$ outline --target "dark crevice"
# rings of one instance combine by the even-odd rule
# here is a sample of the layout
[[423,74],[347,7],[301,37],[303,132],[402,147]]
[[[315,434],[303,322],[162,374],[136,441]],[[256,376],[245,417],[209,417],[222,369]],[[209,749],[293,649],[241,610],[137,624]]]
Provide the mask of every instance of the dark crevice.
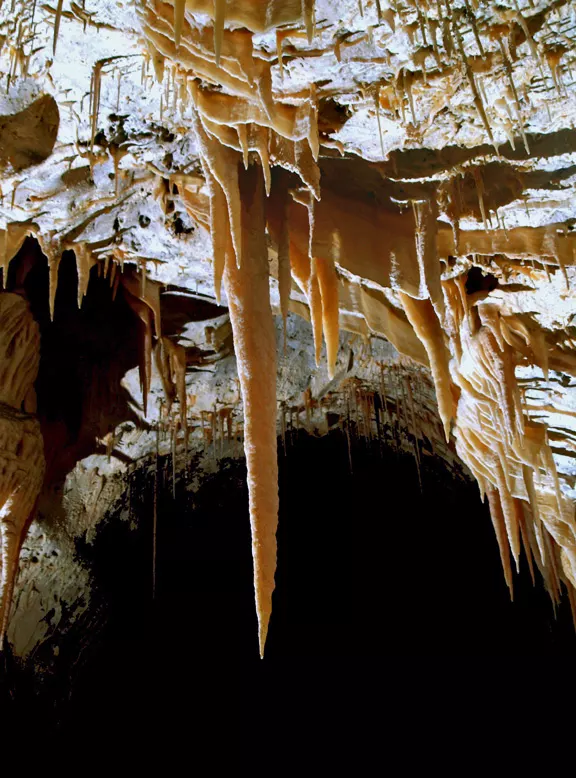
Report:
[[[493,156],[494,150],[490,144],[483,144],[471,148],[456,146],[446,146],[441,149],[417,149],[397,150],[390,152],[390,161],[378,164],[378,168],[392,178],[412,178],[429,176],[451,170],[473,159]],[[563,129],[552,133],[526,133],[530,151],[528,155],[519,138],[514,150],[508,141],[499,146],[499,153],[503,158],[513,161],[523,161],[533,158],[545,158],[569,154],[576,151],[576,129]]]
[[490,292],[498,287],[498,279],[490,273],[474,265],[467,273],[465,286],[467,294],[471,295],[477,292]]

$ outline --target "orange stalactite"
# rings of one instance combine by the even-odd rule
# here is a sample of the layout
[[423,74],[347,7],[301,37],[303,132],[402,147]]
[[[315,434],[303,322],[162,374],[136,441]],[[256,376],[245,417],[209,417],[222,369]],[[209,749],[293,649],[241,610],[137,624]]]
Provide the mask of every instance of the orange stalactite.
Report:
[[[575,237],[552,226],[491,229],[492,187],[477,162],[472,171],[485,230],[459,228],[468,214],[465,192],[457,185],[464,169],[458,169],[447,197],[450,226],[442,220],[440,191],[427,182],[414,197],[401,197],[413,203],[413,212],[395,206],[386,185],[371,198],[356,183],[331,186],[328,157],[317,164],[323,134],[318,129],[323,107],[322,84],[312,82],[285,101],[271,74],[275,58],[255,56],[251,33],[275,29],[280,75],[297,42],[315,35],[312,0],[267,0],[261,3],[234,4],[220,0],[196,0],[187,6],[191,12],[206,13],[214,24],[185,27],[175,41],[156,19],[148,2],[141,14],[150,52],[184,73],[206,185],[203,195],[184,189],[183,199],[190,213],[211,231],[216,299],[223,276],[229,302],[246,416],[245,439],[248,461],[260,643],[263,648],[273,581],[277,495],[263,458],[270,460],[276,429],[276,404],[271,402],[276,368],[269,306],[268,267],[277,269],[281,313],[285,323],[288,310],[304,311],[296,287],[302,292],[312,324],[315,356],[318,363],[324,336],[330,375],[335,373],[340,326],[367,338],[372,334],[384,335],[404,354],[431,368],[446,441],[453,430],[457,450],[476,477],[482,494],[488,494],[507,583],[512,590],[509,548],[518,564],[521,541],[543,568],[556,597],[561,563],[567,571],[574,556],[570,538],[574,523],[567,514],[549,442],[526,422],[514,371],[521,357],[545,370],[570,361],[570,355],[550,348],[524,325],[467,292],[464,273],[441,283],[441,273],[466,257],[499,255],[516,263],[527,256],[568,268],[574,264]],[[421,35],[424,48],[413,53],[410,66],[402,66],[387,91],[403,93],[415,136],[423,131],[426,96],[440,76],[425,68],[428,55],[453,78],[457,67],[490,143],[494,141],[486,99],[489,69],[496,60],[504,69],[511,92],[506,129],[513,133],[513,108],[528,151],[507,42],[489,33],[500,46],[494,51],[484,47],[482,25],[474,2],[464,5],[481,56],[470,55],[468,39],[464,42],[462,20],[447,1],[436,3],[437,21],[424,18],[424,7],[416,4],[417,22],[403,26],[414,42]],[[370,438],[373,407],[368,391],[349,392],[348,403],[354,403],[356,426]],[[363,96],[374,95],[383,158],[382,110],[391,111],[390,100],[380,100],[380,81],[362,88]],[[415,416],[410,387],[403,401],[403,425],[410,409],[415,438]],[[397,21],[377,3],[376,14],[394,32]],[[446,56],[457,63],[443,63],[435,28],[440,27]],[[343,67],[346,40],[337,38],[336,52]],[[377,45],[375,28],[358,40]],[[266,345],[256,365],[257,339]],[[397,407],[406,391],[398,379]],[[308,417],[313,415],[309,397],[305,405]]]
[[269,296],[268,262],[265,238],[264,191],[261,174],[253,165],[246,172],[240,171],[242,213],[243,263],[238,268],[233,253],[227,252],[224,280],[231,318],[244,410],[244,444],[248,473],[249,502],[254,566],[254,584],[259,627],[259,653],[263,656],[271,611],[276,563],[276,532],[278,516],[278,492],[276,407],[276,336]]
[[333,378],[335,370],[339,344],[339,311],[338,278],[333,260],[316,257],[316,272],[318,280],[321,298],[323,330],[326,346],[329,376]]

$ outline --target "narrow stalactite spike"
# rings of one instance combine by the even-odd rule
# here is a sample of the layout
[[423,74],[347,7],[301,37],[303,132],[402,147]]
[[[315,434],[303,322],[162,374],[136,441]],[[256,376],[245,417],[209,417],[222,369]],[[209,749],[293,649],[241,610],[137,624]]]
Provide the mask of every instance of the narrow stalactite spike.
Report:
[[479,33],[474,12],[470,6],[468,0],[464,0],[464,4],[466,9],[468,13],[468,17],[471,23],[472,28],[475,40],[482,58],[485,59],[486,55]]
[[440,415],[443,424],[447,442],[449,441],[451,421],[454,415],[454,404],[452,393],[447,350],[443,340],[444,335],[432,303],[428,300],[418,300],[399,292],[400,298],[408,319],[427,352],[434,381]]
[[513,101],[516,117],[523,140],[525,148],[527,154],[530,154],[529,145],[525,131],[521,113],[521,108],[519,98],[513,76],[512,68],[510,59],[507,55],[504,48],[504,44],[501,38],[498,38],[498,42],[504,65],[504,69],[507,77],[511,93],[512,93]]
[[350,427],[351,423],[350,402],[350,396],[348,386],[346,392],[346,409],[347,413],[345,423],[344,423],[347,442],[347,447],[349,466],[351,476],[353,472],[352,450],[351,441]]
[[321,299],[323,330],[326,347],[329,377],[333,379],[335,371],[339,345],[339,305],[338,278],[333,260],[322,258],[316,258],[315,263]]
[[277,52],[278,64],[280,79],[283,80],[284,71],[283,66],[283,52],[282,54],[283,46],[283,37],[281,32],[277,30],[276,33],[276,40]]
[[506,536],[505,526],[499,494],[497,490],[490,486],[487,490],[487,495],[490,509],[490,513],[498,544],[505,580],[509,590],[511,600],[514,601],[513,588],[512,571],[510,563],[509,548]]
[[[238,162],[236,152],[218,143],[208,135],[203,126],[197,111],[193,111],[193,123],[198,141],[201,149],[203,169],[210,171],[222,189],[226,197],[231,236],[238,266],[240,267],[242,260],[241,217],[240,200],[238,192]],[[196,88],[192,94],[195,104],[198,100]]]
[[480,169],[476,168],[473,171],[473,175],[475,183],[479,206],[485,230],[488,231],[488,225],[484,199],[484,189],[482,175]]
[[411,414],[412,420],[412,429],[414,441],[415,456],[417,464],[419,485],[421,493],[423,492],[421,472],[421,460],[419,444],[419,438],[416,420],[412,388],[411,383],[408,377],[406,377],[406,386]]
[[322,299],[316,266],[316,260],[313,256],[310,260],[310,274],[308,284],[308,296],[313,330],[315,361],[317,366],[320,365],[322,345],[323,321],[323,308]]
[[226,4],[227,0],[214,0],[214,48],[216,64],[218,66],[220,65],[220,61],[226,13]]
[[514,504],[514,500],[511,494],[506,472],[500,459],[494,461],[494,466],[493,470],[495,474],[501,505],[504,517],[506,530],[510,547],[516,566],[517,571],[519,571],[520,545],[520,538],[518,522],[518,515]]
[[457,24],[453,21],[452,25],[457,42],[461,58],[472,93],[474,102],[489,139],[495,149],[497,155],[500,155],[496,146],[495,146],[492,132],[485,110],[482,99],[477,86],[474,75],[465,53],[462,36]]
[[378,85],[376,89],[375,96],[375,106],[377,122],[379,138],[380,142],[381,152],[383,160],[387,157],[386,156],[382,131],[380,112],[380,85]]
[[238,137],[240,145],[242,152],[243,162],[245,170],[248,170],[249,158],[248,129],[247,124],[239,124],[237,128]]
[[530,545],[527,528],[526,527],[526,520],[523,508],[522,501],[516,498],[514,501],[517,514],[517,518],[520,529],[521,536],[523,547],[527,561],[533,586],[535,586],[535,576],[532,552]]
[[63,0],[58,0],[55,16],[54,26],[53,45],[53,56],[56,56],[56,51],[61,21],[62,16]]
[[534,473],[532,467],[525,464],[522,467],[523,478],[527,493],[529,498],[529,502],[532,515],[534,530],[541,562],[542,566],[545,566],[546,554],[539,509],[534,482]]
[[563,504],[562,493],[558,476],[558,472],[552,451],[547,444],[543,450],[544,456],[544,460],[546,464],[548,472],[552,477],[552,481],[556,498],[557,508],[557,514],[560,519],[562,518],[563,510]]
[[177,51],[179,49],[185,16],[186,4],[186,0],[174,0],[174,41]]
[[314,16],[315,0],[301,0],[302,8],[302,16],[304,20],[308,43],[311,44],[313,40],[314,36],[315,21]]
[[76,260],[78,279],[78,292],[77,297],[78,307],[81,307],[83,298],[84,298],[87,292],[90,275],[90,271],[93,261],[89,250],[85,243],[80,243],[76,249]]
[[49,302],[50,320],[54,321],[55,300],[57,291],[59,270],[60,260],[61,258],[59,253],[53,252],[48,260],[49,266]]
[[558,573],[558,567],[555,554],[555,547],[556,545],[553,539],[546,530],[544,533],[544,538],[547,549],[547,558],[550,562],[550,570],[553,587],[553,599],[554,611],[556,615],[556,609],[560,601],[561,594],[559,574]]
[[243,235],[245,244],[244,260],[239,268],[233,255],[227,253],[224,280],[228,300],[244,409],[244,446],[246,455],[254,569],[254,581],[259,630],[260,655],[263,656],[271,611],[276,561],[276,531],[278,516],[278,493],[276,401],[276,334],[269,296],[268,259],[265,236],[264,193],[261,174],[252,165],[247,172],[240,171]]

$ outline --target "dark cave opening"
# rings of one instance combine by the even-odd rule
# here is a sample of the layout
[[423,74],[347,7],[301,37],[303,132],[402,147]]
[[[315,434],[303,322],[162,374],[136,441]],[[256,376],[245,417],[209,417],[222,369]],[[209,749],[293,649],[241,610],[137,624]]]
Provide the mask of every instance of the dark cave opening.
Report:
[[[97,617],[85,623],[98,626],[88,641],[82,633],[83,625],[60,645],[59,671],[35,699],[64,732],[81,732],[91,723],[110,732],[117,727],[174,724],[167,711],[186,710],[193,700],[235,712],[249,690],[266,687],[271,677],[299,665],[322,664],[397,659],[548,657],[573,654],[576,644],[568,602],[563,602],[556,617],[541,582],[533,588],[524,560],[520,575],[515,575],[515,603],[509,601],[487,507],[481,504],[475,484],[450,474],[438,460],[424,456],[421,494],[413,457],[360,439],[353,444],[351,473],[345,435],[337,430],[319,439],[300,432],[280,458],[280,515],[274,608],[264,662],[258,659],[247,492],[244,461],[222,460],[218,471],[203,478],[198,488],[192,488],[195,465],[177,481],[174,499],[170,457],[158,460],[157,593],[153,602],[151,594],[154,471],[137,470],[132,474],[123,499],[99,531],[95,544],[79,546],[79,553],[91,563],[98,593]],[[33,688],[21,696],[24,711],[29,709]],[[168,719],[156,720],[158,702]]]

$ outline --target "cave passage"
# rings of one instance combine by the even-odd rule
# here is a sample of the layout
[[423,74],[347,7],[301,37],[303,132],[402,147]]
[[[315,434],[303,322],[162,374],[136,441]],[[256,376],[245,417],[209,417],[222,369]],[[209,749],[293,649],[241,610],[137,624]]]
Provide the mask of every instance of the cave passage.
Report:
[[280,497],[279,554],[273,617],[264,662],[258,658],[244,461],[223,459],[216,473],[203,477],[194,488],[194,460],[187,475],[180,474],[174,499],[170,457],[158,459],[157,593],[152,603],[151,588],[154,469],[133,472],[122,502],[101,527],[94,545],[80,544],[79,551],[92,565],[98,594],[89,624],[101,623],[92,640],[73,632],[60,647],[60,672],[45,691],[63,728],[85,727],[87,721],[128,722],[151,712],[151,700],[159,693],[170,710],[206,693],[227,701],[237,683],[258,683],[287,663],[411,657],[540,657],[573,654],[576,645],[568,603],[563,601],[555,620],[550,600],[539,580],[533,589],[524,558],[520,575],[515,576],[515,603],[510,603],[487,507],[481,504],[475,484],[450,475],[439,461],[424,455],[421,494],[413,457],[360,439],[353,441],[351,473],[345,434],[338,430],[318,439],[300,432],[280,455]]

